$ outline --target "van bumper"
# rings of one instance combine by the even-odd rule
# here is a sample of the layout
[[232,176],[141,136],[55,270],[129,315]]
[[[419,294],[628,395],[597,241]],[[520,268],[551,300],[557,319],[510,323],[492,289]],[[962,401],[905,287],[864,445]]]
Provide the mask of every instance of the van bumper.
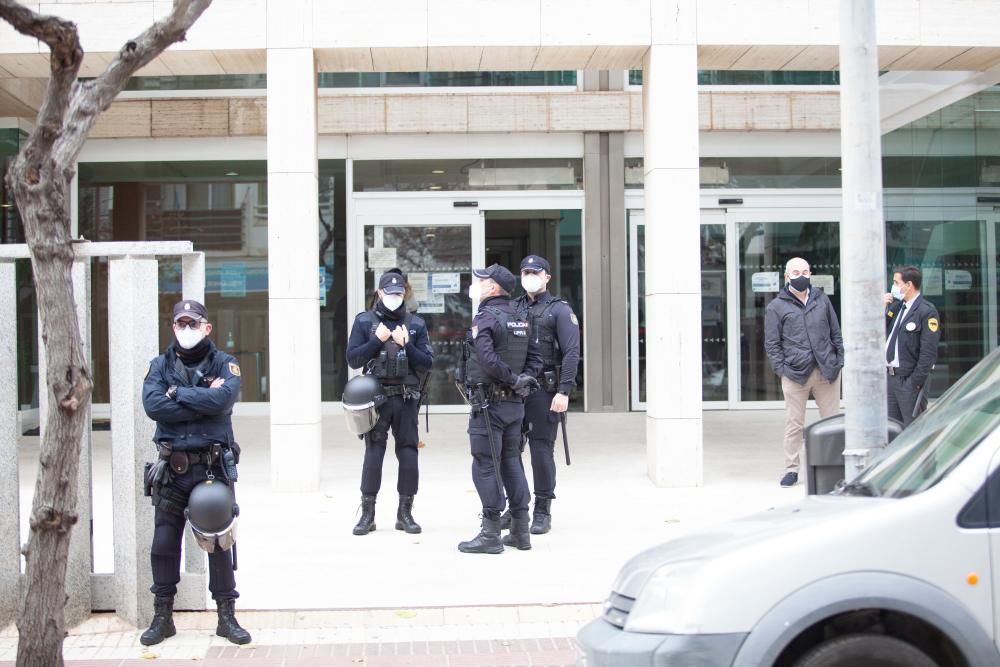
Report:
[[596,619],[582,628],[577,635],[577,642],[584,655],[578,660],[577,667],[727,667],[731,665],[747,634],[666,635],[626,632],[601,619]]

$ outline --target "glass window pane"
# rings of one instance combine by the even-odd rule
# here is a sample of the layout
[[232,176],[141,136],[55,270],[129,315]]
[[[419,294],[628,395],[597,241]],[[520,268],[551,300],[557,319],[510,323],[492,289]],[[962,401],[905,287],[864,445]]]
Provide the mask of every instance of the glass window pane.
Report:
[[839,225],[833,222],[750,222],[736,224],[739,237],[739,268],[740,328],[741,386],[740,399],[744,401],[782,400],[779,378],[773,372],[764,349],[764,317],[766,307],[784,285],[784,268],[787,261],[794,257],[802,257],[809,262],[813,274],[812,281],[818,285],[825,275],[834,284],[834,291],[828,295],[839,318],[840,308],[839,260],[840,256]]
[[354,161],[354,192],[410,191],[523,190],[578,190],[583,188],[582,159],[562,158],[543,159],[421,160],[402,160]]
[[366,72],[358,73],[336,72],[321,72],[318,76],[318,87],[323,88],[369,88],[392,87],[485,87],[508,86],[576,86],[578,73],[574,70],[568,71],[519,71],[427,72]]
[[705,401],[728,401],[727,322],[726,310],[727,298],[725,224],[703,224],[701,228],[701,247],[702,353],[703,383],[702,396]]
[[319,164],[319,241],[321,356],[321,393],[323,401],[339,401],[348,378],[348,370],[346,362],[346,349],[349,327],[347,307],[346,198],[346,168],[344,160],[321,160]]

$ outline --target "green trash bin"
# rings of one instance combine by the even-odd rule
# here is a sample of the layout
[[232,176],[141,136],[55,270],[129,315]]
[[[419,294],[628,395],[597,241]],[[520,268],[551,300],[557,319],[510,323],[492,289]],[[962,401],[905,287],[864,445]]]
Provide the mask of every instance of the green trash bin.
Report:
[[[804,429],[805,468],[807,494],[827,494],[833,491],[845,477],[845,467],[843,455],[846,440],[845,429],[845,414],[838,414],[812,423]],[[893,419],[888,420],[888,441],[891,442],[903,430],[903,424]]]

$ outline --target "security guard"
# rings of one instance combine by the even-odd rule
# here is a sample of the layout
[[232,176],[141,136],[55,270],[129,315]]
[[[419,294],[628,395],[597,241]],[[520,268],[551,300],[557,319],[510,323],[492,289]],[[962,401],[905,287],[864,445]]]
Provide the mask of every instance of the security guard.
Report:
[[[235,464],[239,458],[239,447],[234,438],[231,419],[233,406],[240,392],[241,374],[237,359],[217,349],[209,337],[212,331],[205,306],[194,300],[184,300],[175,305],[173,311],[173,332],[176,340],[149,365],[143,385],[143,405],[147,415],[157,423],[154,438],[159,456],[155,464],[147,464],[146,486],[155,507],[151,560],[154,601],[154,617],[150,626],[140,637],[142,645],[154,645],[176,633],[172,618],[173,604],[180,576],[182,538],[186,520],[184,514],[192,489],[209,478],[232,484],[235,480]],[[237,597],[232,549],[220,549],[209,554],[209,587],[218,609],[217,634],[236,644],[251,642],[251,635],[237,623],[233,607]]]
[[887,340],[885,350],[887,366],[887,391],[888,417],[901,421],[907,427],[927,406],[927,385],[930,373],[937,359],[937,350],[940,337],[940,321],[937,309],[920,294],[922,275],[919,269],[913,266],[901,266],[894,271],[892,291],[885,295]]
[[366,445],[361,480],[362,514],[352,533],[356,535],[366,535],[375,529],[375,505],[382,478],[382,468],[390,427],[394,438],[396,455],[399,463],[397,487],[399,498],[395,528],[411,534],[421,533],[421,529],[412,516],[414,497],[418,488],[418,416],[421,399],[422,381],[432,366],[433,356],[425,323],[421,318],[408,312],[404,302],[405,280],[401,273],[387,272],[380,277],[377,295],[379,299],[372,310],[360,313],[355,319],[348,343],[347,360],[351,368],[361,368],[378,378],[383,388],[386,401],[379,409],[379,419],[374,428],[364,436]]
[[521,283],[526,293],[514,301],[515,312],[530,323],[532,337],[537,344],[543,361],[542,371],[537,378],[542,389],[530,395],[525,401],[524,428],[527,432],[533,475],[535,501],[530,533],[543,534],[549,532],[551,525],[550,505],[554,495],[556,479],[554,443],[561,414],[568,409],[570,393],[575,389],[580,350],[580,332],[578,319],[567,302],[549,293],[546,288],[551,278],[549,264],[545,258],[530,254],[520,262]]
[[[514,276],[507,268],[494,264],[487,268],[473,270],[474,283],[470,286],[470,298],[479,305],[470,330],[466,333],[465,358],[461,375],[466,397],[472,407],[468,429],[471,447],[473,480],[482,504],[482,524],[480,533],[471,540],[458,544],[459,550],[465,553],[502,553],[505,543],[523,550],[531,549],[527,512],[529,493],[520,454],[521,427],[524,414],[523,398],[538,386],[536,378],[541,369],[541,357],[531,335],[529,322],[517,316],[510,301],[510,294],[517,284]],[[500,517],[505,505],[504,488],[508,497],[512,513],[511,536],[503,542],[500,537]]]

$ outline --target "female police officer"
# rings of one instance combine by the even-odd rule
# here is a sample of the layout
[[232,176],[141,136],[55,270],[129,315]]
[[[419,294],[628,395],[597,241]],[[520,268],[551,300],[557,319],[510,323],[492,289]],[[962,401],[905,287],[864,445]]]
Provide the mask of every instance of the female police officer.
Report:
[[347,362],[354,369],[361,368],[378,378],[382,385],[386,401],[380,408],[378,422],[365,436],[365,453],[361,480],[362,516],[353,530],[354,535],[365,535],[376,528],[374,519],[376,497],[381,486],[382,468],[390,427],[393,435],[399,467],[397,486],[399,502],[395,527],[408,533],[421,533],[421,528],[412,517],[413,500],[418,488],[418,416],[421,394],[421,377],[431,369],[433,357],[425,324],[421,318],[408,312],[404,303],[405,279],[398,273],[385,272],[379,280],[378,301],[372,310],[360,313],[355,319],[348,343]]

